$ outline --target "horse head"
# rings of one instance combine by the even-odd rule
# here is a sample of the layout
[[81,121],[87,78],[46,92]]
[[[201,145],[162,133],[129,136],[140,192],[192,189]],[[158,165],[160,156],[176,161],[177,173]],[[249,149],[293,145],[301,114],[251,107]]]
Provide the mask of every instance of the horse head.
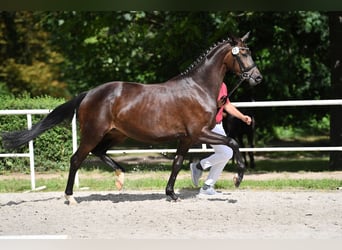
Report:
[[233,36],[230,36],[231,40],[231,50],[227,54],[224,60],[228,70],[229,70],[240,76],[241,79],[247,80],[251,86],[255,86],[261,82],[263,78],[252,57],[250,49],[247,47],[246,42],[249,36],[250,31],[241,38],[237,38]]

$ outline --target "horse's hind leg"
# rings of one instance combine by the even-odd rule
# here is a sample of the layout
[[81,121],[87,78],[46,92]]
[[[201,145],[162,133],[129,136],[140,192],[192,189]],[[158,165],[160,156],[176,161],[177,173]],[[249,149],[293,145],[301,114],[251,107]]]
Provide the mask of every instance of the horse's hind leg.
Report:
[[125,167],[123,167],[118,163],[106,154],[104,153],[100,154],[96,153],[93,154],[95,155],[101,159],[104,163],[111,167],[114,171],[118,171],[119,170],[123,172],[126,172],[124,168]]
[[65,192],[65,198],[70,202],[68,203],[73,204],[77,203],[75,199],[73,197],[73,189],[75,178],[76,173],[80,167],[82,163],[89,154],[101,140],[104,137],[100,136],[96,136],[91,134],[84,131],[82,133],[81,141],[79,147],[76,152],[75,152],[71,158],[70,163],[69,175]]
[[100,158],[103,162],[113,168],[114,171],[119,169],[125,173],[125,169],[118,163],[106,154],[107,150],[116,145],[123,142],[127,137],[127,136],[114,129],[113,129],[103,137],[103,138],[96,146],[91,152],[96,156]]
[[70,166],[67,184],[65,192],[65,197],[69,203],[70,204],[77,204],[76,200],[73,197],[73,189],[75,178],[75,176],[81,164],[85,159],[89,153],[91,151],[80,146],[76,152],[72,155],[70,162]]
[[119,132],[115,130],[113,130],[104,136],[103,140],[92,150],[93,154],[98,157],[106,164],[112,168],[115,171],[118,178],[116,181],[116,185],[119,190],[121,190],[124,184],[124,175],[125,169],[118,163],[106,154],[106,151],[115,145],[124,141],[127,137]]

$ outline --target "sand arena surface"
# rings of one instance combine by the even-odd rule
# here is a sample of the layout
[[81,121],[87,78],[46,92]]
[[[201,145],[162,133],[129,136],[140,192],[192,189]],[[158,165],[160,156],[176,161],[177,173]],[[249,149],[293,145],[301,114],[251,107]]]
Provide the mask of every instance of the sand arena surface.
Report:
[[0,194],[0,238],[12,235],[58,235],[73,239],[89,238],[94,239],[243,239],[342,239],[342,190],[325,192],[317,191],[261,191],[239,190],[222,190],[221,197],[203,198],[197,197],[197,190],[176,190],[182,199],[181,202],[168,202],[163,191],[151,191],[95,192],[76,191],[75,197],[79,204],[75,206],[68,206],[61,192],[12,193]]

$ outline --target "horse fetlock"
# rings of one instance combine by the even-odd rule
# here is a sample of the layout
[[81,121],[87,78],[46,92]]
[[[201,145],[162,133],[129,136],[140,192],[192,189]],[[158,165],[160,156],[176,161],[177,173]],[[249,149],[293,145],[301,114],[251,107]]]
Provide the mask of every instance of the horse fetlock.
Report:
[[236,173],[233,178],[233,181],[236,188],[238,188],[240,185],[243,179],[243,172],[238,172],[240,173]]
[[170,201],[176,201],[180,200],[178,196],[177,196],[173,190],[170,190],[166,189],[166,194],[168,199],[169,197]]
[[124,172],[123,172],[119,169],[118,168],[115,172],[115,173],[117,177],[115,183],[115,184],[119,191],[121,191],[123,189],[124,181],[125,175],[124,177]]

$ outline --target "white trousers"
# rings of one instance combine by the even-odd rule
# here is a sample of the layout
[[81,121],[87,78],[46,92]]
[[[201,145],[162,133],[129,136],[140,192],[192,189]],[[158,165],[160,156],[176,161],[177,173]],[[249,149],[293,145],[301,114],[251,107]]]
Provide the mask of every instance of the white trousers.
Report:
[[[206,186],[207,185],[213,186],[215,184],[223,170],[228,161],[232,158],[233,154],[233,150],[229,147],[225,145],[212,145],[210,146],[214,149],[214,153],[208,157],[201,160],[200,163],[202,167],[204,170],[208,168],[210,168],[210,170],[207,178],[205,182]],[[212,130],[212,131],[222,135],[226,135],[225,131],[224,131],[222,123],[218,123]]]

